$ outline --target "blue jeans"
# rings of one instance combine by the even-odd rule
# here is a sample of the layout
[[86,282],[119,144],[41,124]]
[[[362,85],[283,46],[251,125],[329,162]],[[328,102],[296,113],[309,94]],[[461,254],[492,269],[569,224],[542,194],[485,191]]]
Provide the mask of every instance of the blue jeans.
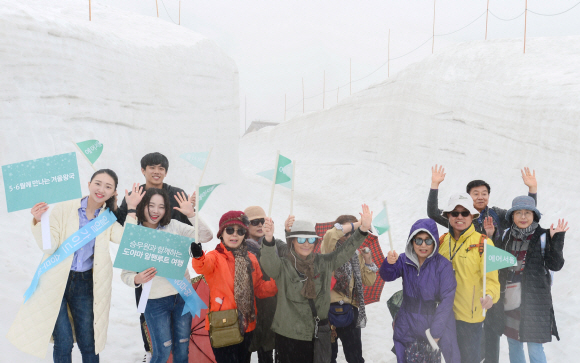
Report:
[[[524,343],[510,338],[506,338],[508,339],[510,363],[526,363],[526,361],[523,346]],[[527,342],[528,350],[528,355],[531,363],[545,363],[547,362],[543,347],[544,346],[540,343]]]
[[66,287],[55,326],[53,332],[54,345],[53,350],[53,361],[56,363],[72,363],[73,335],[72,328],[68,317],[67,306],[70,310],[72,315],[77,343],[82,355],[82,363],[99,363],[99,356],[95,354],[95,348],[93,322],[94,322],[93,307],[93,269],[83,272],[70,271]]
[[191,312],[181,316],[185,303],[180,295],[177,294],[161,298],[148,300],[144,315],[150,333],[152,344],[152,356],[151,363],[166,363],[171,352],[173,352],[173,362],[178,363],[188,363],[189,340],[191,331],[192,319]]
[[482,323],[468,323],[460,320],[456,320],[456,335],[461,357],[461,363],[480,363],[480,349],[482,333],[483,330]]

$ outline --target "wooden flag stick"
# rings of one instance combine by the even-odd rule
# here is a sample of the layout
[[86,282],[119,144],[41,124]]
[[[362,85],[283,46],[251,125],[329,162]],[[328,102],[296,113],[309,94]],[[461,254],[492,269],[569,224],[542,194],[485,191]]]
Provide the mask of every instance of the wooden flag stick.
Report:
[[179,14],[178,25],[180,25],[180,20],[181,6],[181,0],[179,2]]
[[285,93],[285,106],[284,117],[284,121],[286,121],[287,105],[287,96]]
[[350,95],[352,95],[352,60],[350,57],[349,62],[349,77],[350,91]]
[[386,217],[388,225],[388,233],[390,248],[391,251],[395,250],[394,249],[391,232],[391,224],[388,217],[388,214],[386,201],[383,201],[383,205],[385,210]]
[[524,35],[524,47],[523,52],[525,55],[526,45],[526,41],[527,23],[527,0],[526,0],[525,5],[525,18]]
[[487,4],[486,17],[486,25],[485,36],[485,40],[487,40],[488,26],[489,7],[489,0],[487,0]]
[[293,215],[293,208],[294,190],[295,174],[295,170],[296,162],[294,161],[292,161],[293,166],[292,173],[292,181],[291,196],[290,215]]
[[97,169],[95,167],[88,158],[85,154],[72,139],[71,141],[77,149],[83,156],[85,159],[91,166],[96,173]]
[[273,202],[274,192],[276,183],[276,179],[279,160],[280,151],[278,149],[277,152],[275,165],[273,178],[272,182],[271,195],[269,206],[268,217],[271,217],[271,214]]
[[[484,299],[486,296],[486,273],[487,249],[487,240],[485,240],[484,243],[484,250],[483,255],[484,259],[483,270],[483,293],[482,295]],[[484,318],[486,315],[486,310],[484,309],[482,309],[482,314]]]
[[304,80],[302,77],[302,82],[303,98],[303,114],[305,111],[305,100],[304,85]]
[[195,242],[198,243],[198,239],[199,233],[198,226],[199,202],[200,197],[199,194],[199,189],[201,185],[208,163],[209,160],[213,149],[213,147],[211,147],[205,162],[199,182],[196,188],[195,215],[195,220],[194,224],[195,230]]
[[388,41],[388,63],[387,61],[388,65],[388,77],[390,77],[390,30],[389,28]]
[[156,4],[157,16],[159,18],[158,3],[158,1],[156,0]]
[[323,110],[325,107],[325,72],[324,70],[323,77]]
[[432,55],[434,52],[434,48],[435,32],[435,12],[436,6],[435,8],[436,0],[434,0],[434,13],[433,24],[432,41]]
[[89,0],[89,21],[91,21],[91,0]]

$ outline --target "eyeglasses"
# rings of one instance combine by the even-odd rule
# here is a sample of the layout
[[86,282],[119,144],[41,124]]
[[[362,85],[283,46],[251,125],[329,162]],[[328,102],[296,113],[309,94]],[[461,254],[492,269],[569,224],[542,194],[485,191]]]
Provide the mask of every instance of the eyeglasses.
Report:
[[235,232],[240,236],[244,236],[246,233],[246,229],[242,228],[226,227],[224,231],[229,235],[234,235],[234,231]]
[[260,219],[255,219],[250,221],[250,224],[253,226],[257,226],[261,224],[264,225],[265,221],[265,218],[258,218]]
[[310,244],[314,244],[315,243],[317,238],[315,237],[305,238],[301,237],[297,237],[297,242],[300,244],[304,244],[307,240]]
[[434,242],[434,240],[430,238],[423,239],[419,238],[415,238],[414,241],[416,245],[420,246],[424,243],[423,242],[428,246],[432,245]]
[[462,215],[460,216],[467,217],[471,214],[468,210],[460,212],[455,211],[449,212],[452,217],[457,217],[461,214]]

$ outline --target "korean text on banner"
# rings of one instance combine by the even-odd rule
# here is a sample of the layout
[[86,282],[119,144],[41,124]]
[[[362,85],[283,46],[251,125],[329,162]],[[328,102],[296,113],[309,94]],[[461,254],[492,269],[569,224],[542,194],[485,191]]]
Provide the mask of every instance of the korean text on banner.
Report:
[[103,150],[103,144],[97,140],[88,140],[82,142],[76,143],[79,148],[91,163],[94,164],[101,154]]
[[39,202],[54,203],[80,198],[82,196],[76,154],[73,152],[2,166],[2,171],[8,212],[17,211],[30,208]]
[[486,273],[501,269],[508,267],[517,266],[517,260],[515,256],[510,253],[503,250],[494,246],[488,245],[486,248]]
[[199,187],[199,202],[198,200],[199,205],[199,209],[200,211],[211,194],[219,184],[212,184],[214,185],[203,186]]
[[141,272],[151,267],[155,267],[157,271],[157,276],[181,280],[183,278],[189,258],[189,246],[194,239],[149,228],[131,224],[126,224],[122,239],[114,263],[114,267],[136,272]]

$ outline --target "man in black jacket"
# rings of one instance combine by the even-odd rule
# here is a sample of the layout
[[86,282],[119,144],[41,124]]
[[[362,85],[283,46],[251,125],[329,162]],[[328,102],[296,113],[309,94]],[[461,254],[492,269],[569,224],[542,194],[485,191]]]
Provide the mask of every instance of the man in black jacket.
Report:
[[[145,155],[141,160],[141,171],[145,178],[146,183],[140,186],[145,190],[152,188],[164,189],[168,193],[170,200],[170,204],[169,208],[171,212],[172,219],[191,225],[189,219],[182,213],[174,209],[174,207],[180,207],[175,196],[179,193],[184,193],[186,198],[189,198],[182,189],[162,183],[167,174],[169,165],[168,159],[162,154],[158,152],[154,152]],[[140,323],[142,336],[146,353],[143,362],[149,362],[151,355],[151,348],[148,340],[144,314],[140,314]],[[126,200],[124,198],[121,204],[114,213],[117,217],[117,221],[123,226],[128,213]],[[136,301],[138,305],[143,288],[139,287],[135,289]]]

